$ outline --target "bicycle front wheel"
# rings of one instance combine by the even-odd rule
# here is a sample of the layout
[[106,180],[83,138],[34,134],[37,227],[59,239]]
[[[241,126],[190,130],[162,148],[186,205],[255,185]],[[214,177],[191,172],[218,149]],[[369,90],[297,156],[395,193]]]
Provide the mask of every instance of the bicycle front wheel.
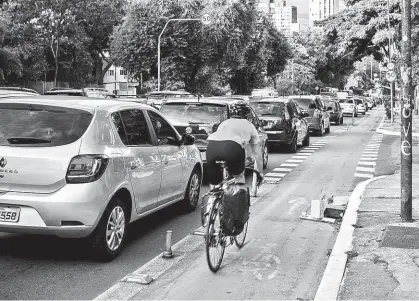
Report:
[[222,260],[224,255],[225,247],[225,238],[221,231],[220,214],[219,216],[221,204],[220,199],[216,199],[213,204],[209,217],[205,235],[206,253],[207,262],[209,267],[212,272],[217,272],[221,265]]
[[236,245],[240,250],[244,245],[247,233],[248,226],[249,220],[248,220],[244,226],[243,230],[240,234],[235,236],[234,239]]

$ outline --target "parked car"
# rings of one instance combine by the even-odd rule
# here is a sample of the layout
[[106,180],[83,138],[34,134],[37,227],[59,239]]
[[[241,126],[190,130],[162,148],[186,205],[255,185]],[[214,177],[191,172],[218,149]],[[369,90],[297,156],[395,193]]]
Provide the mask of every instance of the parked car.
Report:
[[339,103],[343,110],[343,114],[352,115],[350,116],[354,115],[354,117],[357,117],[358,115],[358,108],[354,103],[354,99],[352,98],[345,98],[343,99],[339,99]]
[[117,97],[114,93],[108,92],[109,91],[103,88],[87,87],[89,88],[84,88],[83,91],[85,95],[85,96],[89,97],[98,98],[117,98]]
[[365,115],[367,110],[366,105],[362,99],[360,98],[354,98],[354,102],[355,102],[357,107],[358,113],[363,113],[361,114]]
[[310,117],[305,117],[309,124],[309,131],[314,132],[321,136],[325,133],[330,133],[330,122],[329,115],[323,102],[319,95],[315,95],[309,96],[303,95],[301,96],[291,96],[287,99],[295,101],[304,113],[308,113]]
[[[217,130],[219,124],[230,117],[232,111],[240,107],[246,112],[241,118],[247,119],[254,124],[259,133],[262,148],[263,158],[263,168],[266,168],[268,163],[268,136],[261,126],[261,122],[247,102],[236,100],[231,100],[223,98],[211,99],[192,99],[188,100],[174,99],[170,99],[161,107],[160,111],[175,127],[181,133],[187,133],[193,135],[196,139],[196,144],[200,150],[203,162],[206,163],[206,159],[207,139],[209,135]],[[254,162],[251,156],[246,156],[246,166],[252,166]],[[250,154],[250,145],[246,145],[246,153]]]
[[265,98],[267,99],[253,100],[248,103],[256,113],[262,122],[263,128],[267,133],[270,146],[286,146],[287,150],[293,153],[297,153],[297,145],[301,143],[304,146],[308,146],[310,142],[309,128],[308,123],[305,118],[310,115],[307,113],[303,113],[301,108],[292,100],[277,98]]
[[334,122],[337,126],[343,124],[343,110],[339,103],[339,99],[331,97],[329,98],[324,98],[323,100],[324,102],[330,117],[330,122]]
[[44,234],[70,238],[85,238],[91,245],[96,259],[111,260],[119,254],[126,238],[126,228],[128,224],[173,203],[180,202],[187,211],[195,210],[198,202],[202,176],[202,162],[193,137],[189,135],[181,136],[167,120],[156,110],[147,105],[81,97],[40,96],[30,98],[26,97],[0,102],[0,232]]
[[46,92],[45,91],[45,95],[59,95],[76,96],[86,96],[82,89],[74,89],[70,88],[58,89],[54,89],[54,88],[50,90]]
[[150,92],[146,94],[148,104],[160,109],[163,104],[169,99],[178,98],[196,98],[198,97],[193,94],[185,91],[173,91],[166,90],[162,91],[156,91]]
[[20,97],[29,96],[36,96],[40,95],[38,92],[32,89],[17,87],[0,87],[0,98]]

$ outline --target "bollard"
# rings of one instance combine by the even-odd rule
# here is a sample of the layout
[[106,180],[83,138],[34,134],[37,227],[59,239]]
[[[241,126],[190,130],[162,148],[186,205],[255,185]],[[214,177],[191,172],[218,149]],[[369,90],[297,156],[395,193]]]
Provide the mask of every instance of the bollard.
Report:
[[172,258],[173,256],[171,248],[172,232],[173,231],[169,230],[166,233],[166,238],[165,251],[163,253],[162,257],[168,259],[168,258]]
[[354,109],[352,116],[352,126],[354,126],[354,119],[355,111]]

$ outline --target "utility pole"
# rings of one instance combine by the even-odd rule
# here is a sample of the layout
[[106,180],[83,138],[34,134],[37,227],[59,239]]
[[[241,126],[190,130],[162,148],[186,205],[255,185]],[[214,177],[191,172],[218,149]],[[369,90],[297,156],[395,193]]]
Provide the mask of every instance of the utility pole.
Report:
[[[388,35],[388,49],[389,63],[392,63],[391,41],[391,32],[390,13],[390,9],[389,0],[387,0],[387,7]],[[394,100],[395,82],[393,81],[391,82],[390,83],[390,92],[391,112],[391,125],[393,125],[394,119]]]
[[401,74],[403,85],[403,94],[401,98],[401,218],[403,222],[412,222],[412,99],[412,81],[411,40],[411,28],[412,24],[411,15],[411,0],[402,0],[402,14],[401,18],[402,24],[402,53],[401,57],[402,59]]

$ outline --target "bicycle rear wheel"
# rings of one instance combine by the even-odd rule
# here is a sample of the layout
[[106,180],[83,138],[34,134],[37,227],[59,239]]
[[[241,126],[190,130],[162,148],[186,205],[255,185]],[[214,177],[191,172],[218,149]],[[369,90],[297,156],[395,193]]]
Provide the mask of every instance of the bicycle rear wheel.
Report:
[[243,230],[240,234],[235,236],[234,239],[236,245],[240,250],[244,245],[247,233],[248,226],[249,220],[248,220],[244,226]]
[[205,235],[206,253],[207,262],[209,267],[212,272],[217,272],[221,265],[225,249],[225,238],[221,231],[220,222],[220,211],[221,203],[219,199],[216,199],[213,204],[209,217]]

